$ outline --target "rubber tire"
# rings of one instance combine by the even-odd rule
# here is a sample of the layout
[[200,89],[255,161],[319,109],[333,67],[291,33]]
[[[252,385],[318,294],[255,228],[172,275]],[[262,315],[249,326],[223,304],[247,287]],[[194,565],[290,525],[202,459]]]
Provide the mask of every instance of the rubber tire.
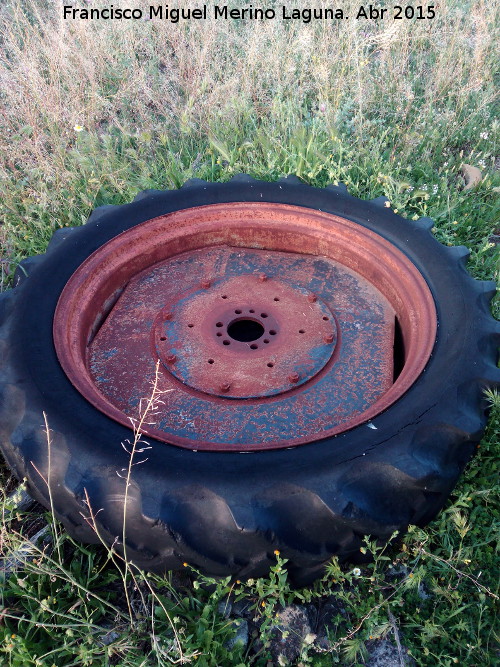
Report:
[[[0,296],[0,434],[3,454],[18,478],[26,478],[30,494],[47,507],[51,506],[72,537],[87,542],[121,545],[125,482],[116,472],[127,467],[128,457],[120,444],[130,438],[131,431],[97,411],[73,388],[58,363],[52,340],[52,321],[57,299],[71,274],[93,251],[124,230],[168,212],[207,204],[238,201],[277,202],[312,208],[340,215],[377,232],[407,255],[426,279],[435,300],[439,325],[435,348],[424,372],[402,398],[373,420],[376,430],[364,424],[338,436],[299,447],[241,455],[236,453],[194,452],[149,439],[152,446],[146,462],[134,468],[128,495],[126,554],[138,567],[157,572],[181,568],[185,562],[211,575],[264,576],[275,561],[275,548],[288,560],[290,576],[298,586],[320,575],[324,564],[333,554],[358,563],[364,534],[385,541],[395,530],[404,531],[409,524],[425,525],[441,509],[481,437],[487,420],[483,389],[500,385],[500,372],[497,367],[500,327],[490,314],[489,302],[496,289],[495,283],[474,281],[466,270],[467,248],[441,246],[430,233],[431,220],[407,221],[393,213],[382,198],[366,202],[350,196],[344,186],[313,189],[291,176],[276,183],[258,182],[243,174],[222,185],[192,180],[176,191],[145,191],[129,205],[96,208],[84,227],[57,231],[45,255],[25,260],[15,275],[16,288]],[[98,531],[88,525],[89,500]],[[44,425],[44,412],[50,428],[50,455]],[[50,480],[51,498],[45,481]]]

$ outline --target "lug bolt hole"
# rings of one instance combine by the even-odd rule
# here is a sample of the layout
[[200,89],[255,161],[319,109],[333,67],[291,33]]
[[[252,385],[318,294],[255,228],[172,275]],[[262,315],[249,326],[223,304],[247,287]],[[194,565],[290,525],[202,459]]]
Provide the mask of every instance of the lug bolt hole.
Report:
[[217,332],[217,337],[222,337],[222,333],[221,332]]
[[224,339],[223,344],[228,346],[229,344],[230,346],[230,342],[229,340],[225,340]]
[[227,299],[227,295],[222,295],[221,298],[223,299]]
[[214,362],[214,360],[212,359],[208,359],[208,363],[211,364],[215,363]]
[[255,310],[254,309],[250,309],[249,312],[250,313],[255,313]]
[[258,349],[258,345],[254,344],[252,344],[251,343],[250,348],[254,350],[257,349]]
[[261,313],[261,317],[263,318],[267,318],[268,317],[267,313]]
[[302,330],[299,330],[300,335],[301,334],[305,333],[305,330],[301,329]]
[[324,321],[328,321],[330,319],[326,316],[325,316],[322,318]]
[[237,310],[233,311],[237,314],[241,314],[243,312],[239,309],[235,309]]
[[269,368],[273,368],[274,366],[274,364],[270,362],[271,363],[267,363],[267,365]]
[[276,332],[275,330],[271,330],[270,329],[269,334],[274,336],[275,334],[276,336]]
[[268,344],[270,341],[267,339],[265,339],[262,341],[266,344]]
[[275,297],[274,300],[275,302],[279,302],[281,300],[277,297]]
[[193,328],[194,326],[194,324],[188,324],[189,329],[190,328]]
[[166,337],[165,336],[161,336],[160,339],[160,341],[165,341],[166,339]]
[[220,327],[219,328],[223,326],[223,323],[221,322],[217,322],[216,325],[216,327]]

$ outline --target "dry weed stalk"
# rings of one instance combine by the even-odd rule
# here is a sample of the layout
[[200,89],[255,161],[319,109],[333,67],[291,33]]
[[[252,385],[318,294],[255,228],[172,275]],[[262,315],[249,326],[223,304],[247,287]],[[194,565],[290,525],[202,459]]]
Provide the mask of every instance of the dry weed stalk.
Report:
[[[55,519],[52,527],[55,556],[50,555],[45,548],[39,547],[37,538],[27,542],[23,536],[15,531],[11,531],[9,543],[16,539],[21,542],[22,554],[19,548],[5,549],[22,555],[15,562],[26,570],[33,566],[30,561],[35,561],[37,572],[48,575],[79,590],[84,594],[93,597],[116,615],[116,617],[128,623],[132,629],[136,626],[136,611],[129,592],[130,582],[140,598],[142,609],[151,620],[151,636],[158,654],[172,664],[183,664],[195,658],[197,653],[185,654],[177,629],[167,609],[150,582],[127,557],[126,536],[128,493],[134,467],[146,461],[146,459],[136,460],[136,456],[151,448],[142,438],[142,430],[150,417],[156,413],[162,403],[160,398],[163,392],[159,390],[159,361],[156,366],[150,396],[140,401],[137,419],[132,419],[133,440],[121,444],[129,457],[128,466],[116,474],[125,481],[123,507],[122,554],[116,549],[118,537],[110,548],[102,537],[98,517],[101,510],[94,511],[86,488],[84,492],[88,515],[82,515],[87,524],[93,529],[102,544],[107,550],[109,559],[116,567],[121,577],[128,613],[124,614],[120,609],[86,588],[79,583],[64,566],[60,537]],[[164,649],[155,633],[154,609],[156,605],[160,607],[168,621],[174,636],[176,659],[170,649]],[[46,414],[44,412],[44,422],[47,445],[48,473],[45,477],[32,461],[32,466],[47,486],[52,517],[56,518],[52,490],[52,438]],[[70,628],[75,619],[70,615],[52,610],[65,624],[48,624],[52,627]],[[152,599],[148,602],[141,586],[145,586]],[[17,620],[23,620],[5,611],[4,616]],[[100,626],[91,626],[96,630],[100,630]],[[49,527],[45,526],[43,530],[44,534]],[[153,611],[149,613],[151,604]]]
[[[0,18],[3,54],[0,58],[0,88],[4,106],[2,135],[6,138],[24,129],[27,133],[6,150],[8,169],[42,168],[46,176],[63,184],[67,179],[65,153],[74,146],[74,123],[101,134],[113,126],[128,134],[146,131],[203,136],[218,123],[231,127],[246,118],[266,118],[283,132],[292,119],[283,117],[280,107],[288,100],[297,110],[306,99],[327,102],[326,113],[332,123],[344,104],[352,100],[354,117],[368,113],[385,116],[385,109],[407,106],[413,94],[418,99],[420,118],[435,113],[434,104],[453,98],[458,111],[467,101],[469,93],[485,82],[486,58],[492,52],[497,37],[496,3],[476,2],[469,14],[454,3],[437,3],[434,21],[348,21],[304,23],[278,20],[233,22],[214,20],[171,23],[167,21],[61,21],[60,2],[50,6],[42,0],[33,0],[29,8],[20,0],[9,0]],[[343,5],[347,15],[354,16],[359,3],[348,0]],[[130,5],[146,8],[149,0],[137,0]],[[300,0],[293,4],[302,9],[311,3]],[[369,61],[376,65],[376,74],[367,66]],[[494,92],[484,94],[489,100]]]
[[[89,516],[84,516],[85,521],[94,530],[102,544],[108,551],[108,556],[120,573],[129,616],[130,627],[135,627],[135,614],[129,591],[129,579],[131,579],[133,588],[139,594],[143,610],[147,611],[149,606],[141,587],[141,583],[145,585],[150,595],[153,608],[151,615],[151,624],[152,640],[159,652],[163,651],[155,634],[154,604],[158,605],[162,610],[169,623],[174,635],[175,643],[179,658],[175,661],[168,651],[162,657],[167,659],[173,664],[183,664],[193,659],[197,654],[184,654],[176,626],[164,604],[147,578],[140,575],[140,571],[127,556],[126,537],[127,513],[129,489],[132,482],[132,473],[134,467],[146,462],[147,458],[136,461],[136,455],[144,453],[151,448],[148,442],[142,439],[143,427],[147,424],[151,416],[155,415],[162,404],[161,395],[166,392],[159,390],[160,366],[159,360],[155,367],[155,372],[149,397],[140,400],[138,410],[138,418],[131,418],[133,434],[134,438],[121,444],[128,455],[128,467],[116,472],[119,477],[125,481],[125,491],[123,501],[123,511],[121,544],[122,554],[117,551],[118,537],[112,546],[108,547],[100,532],[97,516],[101,510],[95,512],[92,507],[88,493],[84,488],[85,502],[88,508]],[[137,576],[141,578],[140,583]]]

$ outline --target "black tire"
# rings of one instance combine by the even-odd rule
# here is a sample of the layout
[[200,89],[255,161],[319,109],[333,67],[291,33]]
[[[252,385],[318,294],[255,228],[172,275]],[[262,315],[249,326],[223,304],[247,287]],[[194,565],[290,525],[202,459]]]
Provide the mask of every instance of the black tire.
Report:
[[[51,506],[70,534],[78,540],[121,545],[124,490],[124,480],[115,473],[127,466],[128,456],[120,446],[109,446],[129,439],[132,432],[94,409],[73,387],[59,365],[52,340],[52,321],[58,297],[72,273],[92,252],[122,231],[165,213],[206,204],[239,201],[269,201],[308,207],[343,216],[380,234],[410,258],[431,288],[438,315],[438,338],[426,368],[404,396],[376,418],[377,430],[362,425],[332,438],[291,449],[256,452],[244,457],[236,453],[196,452],[162,443],[149,451],[147,462],[135,467],[128,495],[127,554],[139,567],[158,572],[182,567],[184,561],[212,575],[261,576],[275,563],[274,549],[289,559],[290,576],[300,583],[319,575],[323,564],[333,555],[356,562],[364,534],[385,540],[396,530],[404,531],[409,524],[424,525],[441,509],[481,437],[487,418],[483,389],[500,385],[497,363],[500,327],[491,315],[489,305],[496,283],[473,280],[466,270],[467,248],[441,246],[430,233],[431,220],[405,221],[386,207],[384,197],[366,203],[349,195],[344,187],[311,188],[292,177],[268,184],[241,175],[222,185],[192,180],[176,191],[145,191],[128,205],[95,209],[84,227],[57,231],[44,255],[23,261],[15,277],[16,288],[0,296],[0,418],[1,446],[7,461],[19,479],[27,478],[29,492],[43,505]],[[86,494],[96,518],[99,537],[83,518],[89,516]],[[52,432],[49,458],[43,413]],[[44,479],[50,479],[51,499]]]

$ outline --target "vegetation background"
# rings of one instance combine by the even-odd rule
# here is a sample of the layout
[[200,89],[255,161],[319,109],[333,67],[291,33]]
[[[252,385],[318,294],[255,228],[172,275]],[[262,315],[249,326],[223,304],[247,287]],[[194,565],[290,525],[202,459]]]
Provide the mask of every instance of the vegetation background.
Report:
[[[8,289],[18,261],[43,251],[56,228],[83,224],[95,205],[125,203],[144,188],[176,188],[192,176],[220,182],[241,171],[269,181],[290,173],[317,187],[342,180],[353,195],[363,198],[387,195],[393,208],[406,217],[432,216],[436,238],[445,244],[471,247],[470,272],[479,279],[498,279],[500,210],[499,83],[500,3],[496,0],[433,0],[436,19],[326,22],[240,21],[62,21],[62,0],[4,0],[0,6],[0,199],[1,289]],[[201,665],[274,665],[269,653],[277,616],[284,604],[337,603],[323,652],[314,635],[303,636],[296,665],[364,665],[372,647],[385,638],[405,645],[419,666],[490,666],[500,661],[494,617],[498,602],[498,451],[500,427],[500,398],[491,392],[492,414],[486,438],[444,511],[426,530],[415,529],[382,552],[367,544],[375,554],[374,563],[355,570],[332,563],[323,579],[308,590],[291,591],[280,554],[270,578],[233,585],[229,580],[212,582],[192,571],[189,576],[160,578],[134,572],[108,550],[76,545],[47,514],[49,533],[34,545],[25,542],[40,526],[40,519],[15,509],[7,470],[3,470],[4,493],[0,545],[5,569],[0,616],[0,664],[14,666],[121,665],[125,667],[190,663]],[[252,609],[249,641],[235,642],[239,623],[227,615],[228,605],[241,598]],[[478,166],[484,177],[475,188],[463,190],[462,163]],[[360,1],[344,0],[338,5],[353,17]],[[86,8],[110,5],[99,0],[81,0],[73,5]],[[115,0],[114,6],[146,7],[149,2]],[[24,555],[24,568],[11,570],[12,554]],[[308,3],[296,0],[293,7],[308,7]],[[493,305],[497,318],[500,310],[498,298]],[[321,0],[309,6],[330,6]]]

